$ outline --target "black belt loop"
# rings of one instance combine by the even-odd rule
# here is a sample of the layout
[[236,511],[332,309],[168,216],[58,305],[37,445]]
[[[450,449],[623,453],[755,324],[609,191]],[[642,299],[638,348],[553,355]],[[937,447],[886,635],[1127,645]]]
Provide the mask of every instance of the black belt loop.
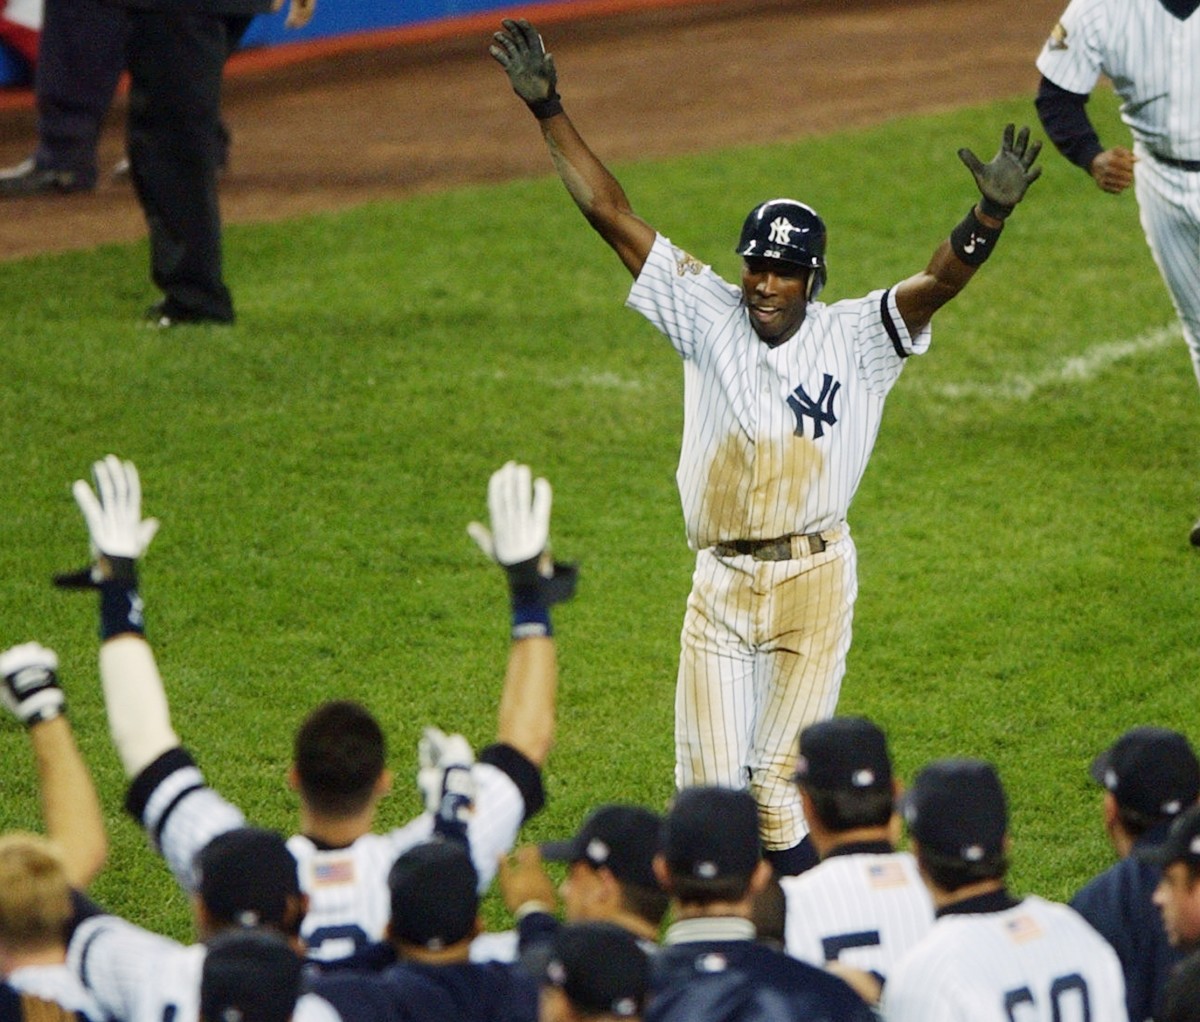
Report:
[[1200,172],[1200,160],[1185,160],[1166,156],[1150,150],[1151,154],[1157,161],[1174,168],[1190,172]]

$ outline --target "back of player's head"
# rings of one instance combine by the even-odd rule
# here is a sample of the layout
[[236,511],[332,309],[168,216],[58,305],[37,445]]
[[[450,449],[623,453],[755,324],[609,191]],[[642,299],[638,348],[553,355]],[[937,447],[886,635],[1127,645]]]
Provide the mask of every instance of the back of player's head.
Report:
[[293,760],[302,797],[316,811],[337,816],[352,815],[360,811],[370,800],[376,783],[385,769],[386,757],[386,741],[379,723],[365,707],[353,701],[339,700],[325,703],[311,712],[301,725],[295,736]]
[[977,880],[1002,878],[1006,869],[1007,802],[1000,779],[993,766],[985,761],[964,758],[936,760],[920,771],[903,800],[904,817],[911,835],[917,842],[918,860],[939,887],[952,891]]
[[302,986],[303,960],[280,934],[265,930],[230,930],[215,937],[208,943],[201,975],[200,1022],[287,1022],[292,1017]]
[[1135,836],[1166,820],[1172,819],[1197,801],[1200,796],[1200,762],[1187,738],[1178,732],[1161,727],[1143,726],[1128,730],[1094,759],[1090,771],[1093,779],[1112,794],[1124,824]]
[[393,941],[434,950],[444,949],[473,935],[479,911],[478,874],[466,849],[458,841],[432,840],[418,845],[400,855],[391,868],[388,879],[391,907],[389,925],[389,933]]
[[892,766],[884,731],[865,717],[837,717],[812,724],[801,733],[795,781],[808,795],[824,826],[834,832],[887,825],[894,810]]
[[9,833],[0,838],[0,943],[13,949],[32,950],[61,946],[65,940],[65,928],[72,912],[70,887],[62,857],[56,846],[40,836],[24,833]]
[[694,903],[739,900],[749,892],[751,879],[761,860],[757,805],[749,792],[719,787],[695,787],[682,789],[675,798],[663,824],[660,842],[672,895],[681,901]]
[[211,840],[196,856],[197,893],[211,920],[219,926],[268,926],[289,934],[297,933],[303,913],[298,906],[301,894],[297,865],[283,838],[277,832],[253,827],[243,827],[222,833]]
[[650,978],[649,958],[630,932],[614,924],[591,921],[564,925],[554,935],[541,977],[543,985],[560,990],[578,1014],[586,1016],[614,1016],[618,1018],[640,1017],[645,1004]]
[[663,819],[647,808],[635,805],[609,804],[595,809],[583,822],[578,832],[570,839],[542,844],[540,849],[543,858],[549,861],[585,864],[595,870],[608,870],[619,885],[626,908],[654,925],[660,924],[668,906],[667,895],[661,890],[653,869],[653,860],[658,850]]

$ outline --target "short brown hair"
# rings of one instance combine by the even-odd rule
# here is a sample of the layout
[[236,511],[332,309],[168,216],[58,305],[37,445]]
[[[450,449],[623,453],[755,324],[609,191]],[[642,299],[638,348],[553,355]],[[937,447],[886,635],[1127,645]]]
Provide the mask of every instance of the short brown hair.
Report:
[[63,858],[57,847],[47,839],[31,833],[15,832],[0,836],[0,942],[23,949],[38,949],[65,944],[65,927],[72,914],[70,887]]

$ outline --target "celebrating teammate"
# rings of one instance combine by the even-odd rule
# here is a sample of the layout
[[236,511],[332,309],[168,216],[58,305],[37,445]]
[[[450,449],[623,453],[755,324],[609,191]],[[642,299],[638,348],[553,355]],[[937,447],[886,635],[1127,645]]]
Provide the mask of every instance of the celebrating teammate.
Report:
[[[1046,135],[1069,161],[1088,172],[1102,191],[1118,195],[1133,183],[1146,239],[1176,308],[1198,381],[1200,377],[1200,61],[1200,17],[1195,16],[1200,0],[1071,0],[1043,47],[1036,64],[1043,77],[1035,104]],[[1122,99],[1121,116],[1133,135],[1133,148],[1103,145],[1086,111],[1086,103],[1102,74],[1107,76]],[[1190,543],[1200,547],[1200,523],[1198,519],[1190,531]]]
[[[467,840],[484,888],[494,874],[499,855],[511,848],[521,823],[544,804],[540,768],[549,750],[554,729],[557,668],[548,604],[571,595],[572,570],[546,561],[551,493],[545,480],[533,480],[527,467],[510,463],[492,475],[488,495],[492,529],[472,522],[471,535],[508,573],[513,616],[513,639],[498,715],[497,741],[474,761],[466,739],[429,729],[423,741],[420,780],[429,812],[383,836],[369,833],[377,802],[388,789],[381,729],[363,708],[343,703],[327,705],[309,717],[297,738],[294,777],[301,796],[302,833],[289,841],[309,901],[302,932],[313,957],[323,961],[344,957],[383,936],[387,920],[387,872],[397,855],[442,829]],[[98,496],[82,479],[73,488],[98,555],[96,563],[59,583],[99,588],[101,612],[100,672],[112,736],[130,783],[126,806],[146,830],[185,890],[195,889],[193,858],[214,836],[244,823],[242,812],[209,787],[173,729],[163,684],[144,632],[143,604],[137,588],[136,564],[157,531],[156,519],[142,519],[140,482],[135,466],[111,456],[93,465]]]
[[665,333],[684,362],[685,421],[677,480],[696,568],[683,629],[675,714],[677,785],[749,786],[760,808],[763,842],[778,873],[794,873],[813,862],[792,777],[797,736],[804,725],[833,714],[846,664],[857,585],[854,547],[845,518],[876,437],[885,398],[908,357],[928,350],[932,315],[962,289],[992,252],[1006,219],[1041,170],[1033,166],[1041,145],[1009,126],[997,157],[984,165],[966,148],[959,153],[983,194],[921,272],[864,298],[827,305],[816,301],[825,282],[826,225],[810,207],[786,198],[758,204],[746,218],[736,250],[743,258],[741,287],[730,285],[635,214],[622,188],[577,133],[556,92],[556,68],[535,29],[523,20],[505,20],[489,50],[538,121],[555,166],[574,202],[636,280],[627,303]]
[[1017,899],[1005,884],[1009,846],[1007,804],[1000,780],[992,765],[975,759],[938,760],[920,771],[904,800],[904,814],[922,875],[929,889],[939,917],[929,933],[892,967],[883,996],[883,1013],[888,1022],[1011,1022],[1015,1019],[1088,1019],[1092,1022],[1128,1022],[1120,963],[1110,945],[1071,908],[1033,896]]
[[[800,876],[782,878],[781,885],[786,898],[785,946],[788,954],[816,965],[830,965],[872,1002],[879,1000],[879,988],[896,960],[928,933],[934,922],[933,906],[912,854],[894,850],[895,796],[898,790],[883,730],[862,717],[836,717],[812,724],[801,733],[797,778],[805,815],[820,863]],[[858,978],[850,973],[852,969],[869,975]]]

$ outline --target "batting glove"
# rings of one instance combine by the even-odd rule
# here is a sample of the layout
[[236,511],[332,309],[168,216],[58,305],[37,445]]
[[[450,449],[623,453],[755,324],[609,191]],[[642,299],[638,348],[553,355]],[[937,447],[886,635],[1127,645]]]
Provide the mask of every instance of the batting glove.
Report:
[[3,677],[3,685],[0,689],[0,700],[27,727],[57,717],[65,711],[65,698],[57,677],[58,658],[55,652],[34,642],[12,647],[0,654],[0,673]]
[[557,75],[552,54],[547,53],[541,36],[526,19],[502,19],[503,30],[493,34],[494,43],[489,48],[489,53],[506,71],[514,91],[540,120],[562,112],[561,99],[556,89]]
[[468,741],[460,734],[447,734],[435,727],[426,727],[418,744],[419,767],[417,781],[428,811],[434,815],[434,834],[467,844],[467,827],[474,810],[475,788],[473,775],[474,753]]
[[1005,126],[1001,147],[997,155],[986,165],[968,148],[958,149],[959,157],[972,173],[982,195],[980,208],[983,213],[1000,220],[1007,218],[1024,196],[1029,185],[1040,176],[1042,168],[1033,166],[1042,146],[1041,142],[1029,143],[1030,128],[1024,127],[1014,136],[1015,126],[1011,123]]
[[94,563],[88,568],[55,578],[57,585],[76,588],[93,588],[110,579],[133,580],[135,561],[144,554],[159,528],[159,522],[156,518],[141,519],[141,487],[137,469],[131,461],[122,461],[112,454],[92,465],[96,492],[82,479],[73,484],[72,491],[88,528]]

